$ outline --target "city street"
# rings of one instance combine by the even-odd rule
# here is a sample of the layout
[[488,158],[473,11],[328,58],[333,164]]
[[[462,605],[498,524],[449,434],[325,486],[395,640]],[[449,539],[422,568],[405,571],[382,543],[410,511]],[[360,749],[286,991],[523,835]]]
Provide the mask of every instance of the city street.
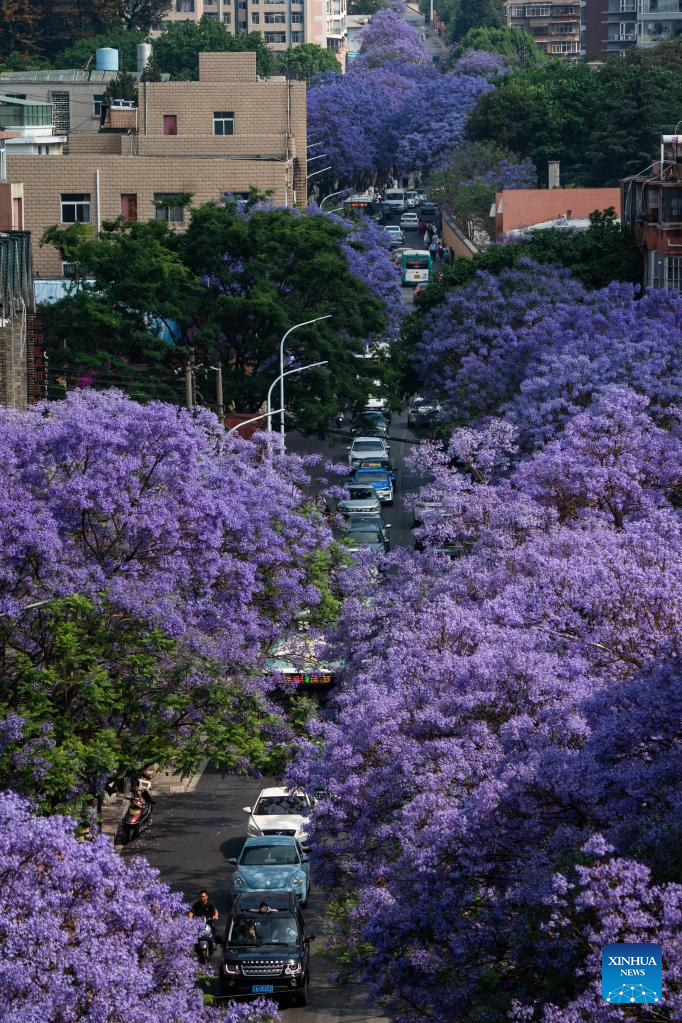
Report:
[[[188,902],[193,902],[204,887],[220,912],[220,934],[224,927],[228,903],[228,879],[233,868],[227,862],[228,858],[238,855],[244,838],[247,816],[241,807],[253,804],[260,790],[274,781],[220,775],[207,770],[194,792],[156,798],[153,826],[123,852],[125,856],[142,855],[160,871],[162,879],[184,895]],[[328,897],[315,887],[313,878],[313,888],[305,913],[307,925],[316,938],[311,947],[311,976],[309,1005],[305,1008],[286,1008],[285,1017],[288,1023],[383,1023],[386,1017],[367,1008],[364,990],[361,985],[337,986],[333,980],[333,965],[322,956],[323,939],[322,918]],[[217,973],[220,945],[212,963],[217,976],[210,992],[218,994]]]

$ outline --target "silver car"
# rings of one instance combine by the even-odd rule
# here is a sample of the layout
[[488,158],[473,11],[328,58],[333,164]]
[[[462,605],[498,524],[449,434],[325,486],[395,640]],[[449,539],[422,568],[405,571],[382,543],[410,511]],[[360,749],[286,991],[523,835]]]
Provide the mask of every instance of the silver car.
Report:
[[353,441],[352,445],[348,447],[349,455],[348,457],[349,467],[354,468],[367,461],[376,461],[380,462],[385,461],[389,458],[390,446],[383,438],[379,437],[357,436]]
[[381,505],[375,490],[371,485],[359,484],[349,484],[347,488],[350,496],[341,500],[338,505],[338,511],[345,516],[350,517],[358,515],[368,517],[381,516]]

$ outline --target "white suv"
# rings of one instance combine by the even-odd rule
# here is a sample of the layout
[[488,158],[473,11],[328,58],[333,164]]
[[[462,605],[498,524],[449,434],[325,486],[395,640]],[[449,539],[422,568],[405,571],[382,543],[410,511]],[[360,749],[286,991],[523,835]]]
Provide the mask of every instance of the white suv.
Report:
[[349,464],[352,468],[356,467],[367,461],[376,461],[380,463],[389,460],[390,446],[382,437],[372,437],[360,436],[355,438],[352,445],[347,449],[349,452],[348,460]]

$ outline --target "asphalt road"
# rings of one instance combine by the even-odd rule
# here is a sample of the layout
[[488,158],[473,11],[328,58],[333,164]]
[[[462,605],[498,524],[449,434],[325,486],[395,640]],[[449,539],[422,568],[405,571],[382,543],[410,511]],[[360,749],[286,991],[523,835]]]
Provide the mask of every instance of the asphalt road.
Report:
[[[415,491],[420,486],[420,477],[407,469],[404,464],[406,455],[413,450],[419,438],[406,426],[406,412],[393,415],[389,430],[389,435],[391,446],[391,455],[396,477],[396,486],[393,506],[382,505],[382,515],[385,521],[391,525],[391,547],[402,546],[413,547],[412,529],[413,513],[404,511],[403,500],[407,493]],[[294,432],[287,434],[286,445],[288,450],[301,454],[317,453],[323,456],[325,460],[337,463],[347,463],[347,446],[351,444],[350,421],[343,427],[331,433],[327,439],[307,438]]]
[[[245,835],[246,816],[241,807],[253,804],[261,788],[277,783],[272,780],[226,777],[207,770],[194,792],[156,797],[153,826],[123,852],[123,856],[142,855],[160,871],[162,879],[191,902],[197,898],[199,890],[205,887],[220,913],[220,926],[224,928],[229,902],[229,876],[233,868],[226,860],[239,854]],[[365,991],[361,985],[337,986],[333,980],[333,966],[321,955],[324,942],[322,922],[327,896],[315,887],[313,875],[313,887],[305,912],[308,929],[317,936],[311,947],[311,976],[309,1005],[305,1008],[282,1008],[288,1023],[387,1023],[386,1017],[368,1009]],[[220,945],[212,963],[216,978],[210,991],[218,995],[217,972],[220,953]]]

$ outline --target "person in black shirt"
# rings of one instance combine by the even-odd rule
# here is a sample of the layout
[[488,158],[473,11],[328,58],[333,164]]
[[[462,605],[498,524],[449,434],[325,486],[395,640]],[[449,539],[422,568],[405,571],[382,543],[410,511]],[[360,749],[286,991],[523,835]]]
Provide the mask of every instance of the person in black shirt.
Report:
[[202,917],[210,922],[217,921],[219,914],[213,903],[209,901],[207,890],[200,891],[198,900],[193,903],[189,915],[190,918],[197,917]]

